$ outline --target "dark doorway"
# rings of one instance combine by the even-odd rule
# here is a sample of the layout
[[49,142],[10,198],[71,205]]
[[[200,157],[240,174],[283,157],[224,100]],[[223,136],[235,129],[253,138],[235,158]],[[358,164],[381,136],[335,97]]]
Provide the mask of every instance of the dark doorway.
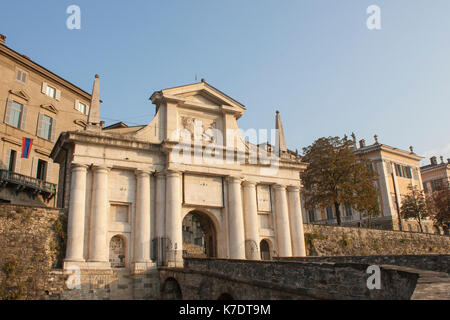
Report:
[[8,170],[11,172],[15,172],[15,165],[16,161],[17,153],[15,150],[11,150],[9,162],[8,166]]
[[270,247],[267,241],[265,240],[263,240],[260,242],[260,246],[261,260],[271,260],[270,249]]
[[37,171],[37,175],[36,177],[37,179],[45,181],[46,180],[47,166],[47,162],[40,159],[38,160]]

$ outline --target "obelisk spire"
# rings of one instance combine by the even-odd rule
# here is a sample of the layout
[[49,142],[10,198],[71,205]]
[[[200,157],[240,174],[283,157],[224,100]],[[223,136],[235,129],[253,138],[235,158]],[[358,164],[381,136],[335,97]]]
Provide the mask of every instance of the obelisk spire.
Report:
[[286,152],[287,150],[285,140],[284,132],[280,115],[280,111],[276,111],[276,123],[275,128],[277,131],[277,147],[279,146],[280,153]]
[[89,110],[88,119],[87,118],[88,125],[100,126],[100,111],[99,82],[99,76],[98,73],[95,77],[92,93],[91,97],[91,101]]

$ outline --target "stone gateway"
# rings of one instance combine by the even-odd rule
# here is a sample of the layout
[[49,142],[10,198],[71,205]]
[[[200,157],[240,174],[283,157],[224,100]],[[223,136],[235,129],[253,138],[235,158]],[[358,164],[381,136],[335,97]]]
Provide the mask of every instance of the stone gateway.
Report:
[[[264,142],[243,138],[236,121],[246,112],[244,106],[204,81],[198,83],[157,91],[150,98],[156,106],[156,115],[148,125],[129,127],[121,123],[104,128],[100,121],[99,76],[95,78],[88,125],[85,130],[65,132],[61,134],[51,154],[54,161],[60,164],[59,206],[68,208],[68,241],[64,268],[76,266],[82,269],[96,269],[127,268],[136,273],[162,266],[183,266],[183,256],[202,255],[206,257],[259,260],[275,257],[305,256],[304,234],[300,198],[300,173],[307,168],[297,154],[287,149],[279,113],[277,111],[275,135],[267,134]],[[270,144],[266,137],[276,137]]]

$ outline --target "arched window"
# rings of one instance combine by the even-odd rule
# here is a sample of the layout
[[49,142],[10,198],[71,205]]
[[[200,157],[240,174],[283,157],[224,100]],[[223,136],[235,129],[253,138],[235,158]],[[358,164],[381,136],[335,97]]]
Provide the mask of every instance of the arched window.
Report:
[[271,260],[270,249],[270,247],[267,241],[266,240],[262,240],[260,243],[260,248],[261,260]]

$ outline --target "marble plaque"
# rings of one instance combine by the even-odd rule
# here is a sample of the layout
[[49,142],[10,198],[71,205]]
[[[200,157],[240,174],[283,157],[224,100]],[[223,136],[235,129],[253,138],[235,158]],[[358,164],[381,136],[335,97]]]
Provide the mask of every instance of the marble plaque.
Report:
[[184,203],[190,205],[196,205],[214,207],[223,207],[223,184],[222,177],[212,177],[196,175],[186,174],[184,176]]
[[271,212],[271,195],[270,186],[268,185],[257,185],[257,198],[258,212]]

